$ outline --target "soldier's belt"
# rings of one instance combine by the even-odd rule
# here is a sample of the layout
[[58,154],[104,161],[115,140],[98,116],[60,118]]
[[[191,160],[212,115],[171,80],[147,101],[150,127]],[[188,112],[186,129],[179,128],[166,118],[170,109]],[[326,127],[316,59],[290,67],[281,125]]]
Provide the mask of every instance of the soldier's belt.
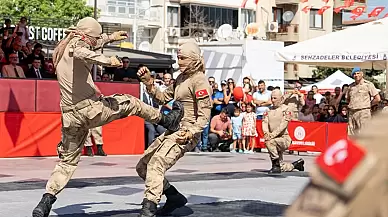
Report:
[[85,99],[85,100],[78,102],[76,105],[72,106],[62,106],[61,109],[63,113],[71,112],[72,111],[74,112],[80,110],[89,106],[91,106],[94,101],[95,100],[89,99]]

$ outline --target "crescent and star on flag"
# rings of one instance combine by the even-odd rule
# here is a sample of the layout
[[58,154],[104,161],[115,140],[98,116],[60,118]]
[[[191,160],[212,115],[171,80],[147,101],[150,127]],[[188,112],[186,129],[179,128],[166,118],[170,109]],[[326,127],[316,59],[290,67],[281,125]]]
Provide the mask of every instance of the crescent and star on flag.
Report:
[[[365,12],[366,8],[365,6],[358,6],[351,10],[351,12],[352,16],[350,18],[354,20],[359,17]],[[354,0],[345,0],[344,4],[345,5],[334,8],[333,10],[335,13],[339,13],[343,10],[348,8],[354,6]],[[368,14],[368,18],[374,17],[378,17],[385,9],[385,7],[376,7]],[[319,9],[317,13],[321,15],[327,10],[332,7],[330,6],[324,6]],[[314,7],[312,6],[306,6],[301,9],[301,11],[307,13]],[[241,3],[241,8],[245,8],[246,4],[249,0],[243,0],[242,5]],[[310,0],[300,0],[300,3],[306,3]],[[331,0],[323,0],[321,1],[326,4]],[[255,4],[258,4],[259,0],[253,0]],[[388,17],[388,13],[386,13],[383,18],[384,18]]]

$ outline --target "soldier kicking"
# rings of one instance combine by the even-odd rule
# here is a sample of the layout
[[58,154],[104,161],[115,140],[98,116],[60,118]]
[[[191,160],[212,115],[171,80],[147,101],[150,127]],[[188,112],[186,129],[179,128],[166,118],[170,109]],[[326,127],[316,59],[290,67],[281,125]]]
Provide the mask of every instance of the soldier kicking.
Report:
[[287,150],[291,143],[291,139],[288,133],[288,126],[289,122],[292,118],[292,114],[286,105],[282,104],[282,94],[280,90],[273,90],[271,96],[271,100],[273,105],[269,111],[264,113],[263,117],[262,128],[264,133],[265,145],[268,151],[272,163],[272,167],[268,173],[277,173],[293,171],[295,169],[300,171],[304,171],[304,160],[300,159],[292,163],[283,162],[283,152]]
[[164,115],[152,107],[145,104],[138,99],[127,94],[115,94],[111,96],[101,97],[97,97],[98,91],[93,81],[90,73],[92,64],[97,64],[105,66],[116,67],[121,66],[121,62],[115,57],[108,58],[101,54],[97,54],[93,51],[101,48],[104,44],[125,39],[127,37],[126,32],[120,31],[110,35],[102,34],[102,29],[100,24],[93,18],[88,17],[79,21],[76,27],[68,29],[66,38],[60,42],[54,51],[53,58],[60,88],[61,98],[60,104],[62,113],[62,138],[57,150],[60,157],[60,161],[56,166],[49,179],[46,186],[46,192],[37,206],[33,211],[33,217],[45,217],[49,216],[52,205],[56,200],[56,195],[62,191],[72,176],[78,164],[85,141],[88,135],[89,129],[97,127],[119,119],[134,115],[141,117],[150,122],[159,124],[172,131],[176,131],[183,116],[183,106],[175,100],[172,111],[168,115]]
[[[154,217],[156,214],[161,216],[168,215],[176,209],[183,206],[187,203],[187,199],[181,194],[165,179],[165,172],[173,166],[185,153],[194,149],[201,137],[201,133],[209,121],[212,105],[211,94],[212,96],[211,88],[207,81],[205,74],[204,61],[199,46],[195,43],[190,42],[180,46],[178,53],[178,62],[181,73],[177,78],[175,84],[170,86],[162,92],[155,87],[153,80],[150,75],[150,71],[145,67],[139,68],[138,75],[146,87],[148,93],[153,97],[161,104],[165,104],[172,99],[181,101],[185,110],[184,117],[181,122],[181,129],[177,132],[168,131],[157,138],[146,151],[136,167],[137,172],[142,179],[145,180],[145,192],[140,217]],[[167,201],[163,207],[157,212],[157,206],[161,199],[163,193],[167,197]]]

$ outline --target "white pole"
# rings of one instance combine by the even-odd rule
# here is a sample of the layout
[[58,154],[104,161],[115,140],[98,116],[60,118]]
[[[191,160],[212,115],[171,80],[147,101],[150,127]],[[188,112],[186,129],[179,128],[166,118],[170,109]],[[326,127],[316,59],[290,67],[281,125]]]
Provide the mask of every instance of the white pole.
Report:
[[133,26],[132,30],[133,34],[133,49],[136,49],[137,47],[137,18],[139,15],[137,11],[137,5],[138,1],[136,0],[135,1],[134,9],[135,13],[135,17],[133,21]]

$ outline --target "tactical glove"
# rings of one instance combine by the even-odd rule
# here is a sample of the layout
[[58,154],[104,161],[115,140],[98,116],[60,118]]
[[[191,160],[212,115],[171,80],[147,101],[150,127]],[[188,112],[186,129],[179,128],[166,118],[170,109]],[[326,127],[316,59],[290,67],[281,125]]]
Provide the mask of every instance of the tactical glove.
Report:
[[122,61],[116,56],[112,56],[110,57],[111,63],[111,65],[114,67],[121,67],[122,65]]
[[109,38],[111,42],[124,40],[128,38],[128,35],[126,31],[119,31],[115,32],[110,35],[109,34]]

